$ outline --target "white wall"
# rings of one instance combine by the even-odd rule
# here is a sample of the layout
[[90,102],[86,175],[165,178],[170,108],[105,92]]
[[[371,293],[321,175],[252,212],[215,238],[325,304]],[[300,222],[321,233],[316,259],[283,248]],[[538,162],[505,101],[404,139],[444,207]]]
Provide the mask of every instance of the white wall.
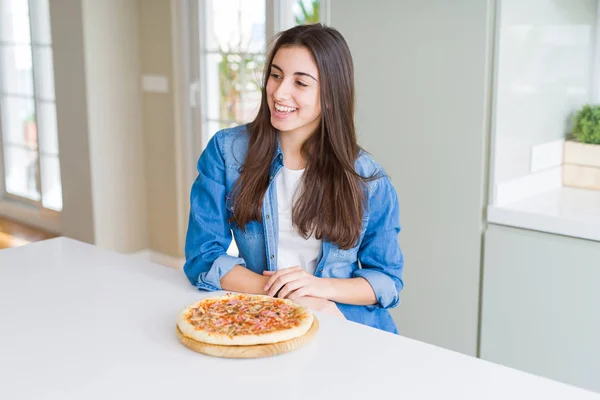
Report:
[[182,98],[180,88],[187,92],[187,87],[182,88],[178,79],[179,48],[174,44],[178,39],[177,3],[183,3],[176,0],[143,0],[139,2],[140,16],[140,65],[142,74],[157,75],[166,78],[169,87],[166,93],[144,92],[142,96],[143,111],[145,171],[147,191],[147,219],[148,247],[155,251],[175,257],[183,257],[189,205],[189,193],[190,187],[184,177],[184,154],[180,154],[182,137],[181,114],[188,103],[178,101]]
[[94,243],[94,213],[92,203],[92,188],[90,178],[91,172],[89,160],[90,147],[89,146],[86,80],[84,62],[84,44],[81,0],[50,1],[51,25],[54,56],[53,61],[54,65],[55,91],[57,110],[57,128],[60,153],[60,163],[63,198],[63,209],[60,214],[60,231],[62,235],[90,243]]
[[83,0],[83,16],[87,97],[88,108],[91,176],[93,199],[95,243],[102,248],[124,252],[137,251],[146,247],[147,239],[146,216],[146,191],[144,169],[144,146],[142,124],[142,96],[140,82],[139,31],[139,0]]
[[499,20],[500,24],[499,34],[497,84],[496,91],[494,185],[530,175],[531,147],[563,138],[570,132],[572,115],[580,106],[593,100],[593,69],[598,0],[538,0],[534,2],[518,0],[501,0]]
[[405,255],[405,288],[401,294],[402,304],[392,312],[403,335],[473,355],[477,347],[481,244],[485,189],[490,60],[493,1],[395,0],[368,2],[361,0],[331,0],[331,24],[343,34],[349,43],[354,58],[357,90],[357,122],[360,143],[386,168],[399,194],[403,232],[399,238]]

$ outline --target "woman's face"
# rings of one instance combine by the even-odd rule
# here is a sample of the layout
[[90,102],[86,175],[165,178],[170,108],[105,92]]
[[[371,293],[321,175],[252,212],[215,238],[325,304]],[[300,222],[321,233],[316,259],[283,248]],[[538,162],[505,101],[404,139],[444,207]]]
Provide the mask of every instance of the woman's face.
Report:
[[271,123],[276,130],[303,136],[307,138],[316,130],[319,125],[321,110],[319,78],[318,68],[309,50],[304,47],[281,47],[275,55],[272,62],[266,88],[267,100],[271,116]]

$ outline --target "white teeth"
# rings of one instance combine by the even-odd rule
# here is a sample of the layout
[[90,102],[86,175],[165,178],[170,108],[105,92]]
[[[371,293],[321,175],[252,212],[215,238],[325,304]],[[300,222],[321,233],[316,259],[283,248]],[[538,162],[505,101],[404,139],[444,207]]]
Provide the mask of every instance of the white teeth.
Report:
[[279,105],[280,104],[275,104],[275,108],[279,111],[286,112],[291,112],[296,110],[296,108],[287,107]]

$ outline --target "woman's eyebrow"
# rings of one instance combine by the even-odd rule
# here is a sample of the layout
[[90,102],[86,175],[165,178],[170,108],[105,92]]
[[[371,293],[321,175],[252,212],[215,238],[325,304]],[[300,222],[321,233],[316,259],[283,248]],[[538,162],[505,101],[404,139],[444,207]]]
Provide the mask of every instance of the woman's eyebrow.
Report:
[[[316,78],[309,74],[304,72],[295,72],[294,75],[307,76],[311,78],[317,82],[319,81]],[[282,72],[283,74],[283,72],[282,68],[281,68],[275,64],[271,64],[271,67],[275,68]]]

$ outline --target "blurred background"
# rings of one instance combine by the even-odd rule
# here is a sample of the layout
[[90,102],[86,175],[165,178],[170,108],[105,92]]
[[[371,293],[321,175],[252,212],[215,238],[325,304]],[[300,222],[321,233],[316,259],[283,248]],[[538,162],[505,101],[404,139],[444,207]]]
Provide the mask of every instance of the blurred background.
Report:
[[174,268],[182,268],[190,187],[196,176],[195,164],[209,138],[219,129],[251,121],[257,111],[265,53],[274,34],[297,24],[322,22],[338,29],[348,41],[354,58],[357,96],[357,123],[360,144],[384,166],[397,190],[401,206],[400,244],[405,254],[405,285],[400,306],[392,311],[402,335],[546,377],[600,392],[600,97],[600,1],[594,0],[145,0],[0,0],[0,248],[19,246],[61,235]]

